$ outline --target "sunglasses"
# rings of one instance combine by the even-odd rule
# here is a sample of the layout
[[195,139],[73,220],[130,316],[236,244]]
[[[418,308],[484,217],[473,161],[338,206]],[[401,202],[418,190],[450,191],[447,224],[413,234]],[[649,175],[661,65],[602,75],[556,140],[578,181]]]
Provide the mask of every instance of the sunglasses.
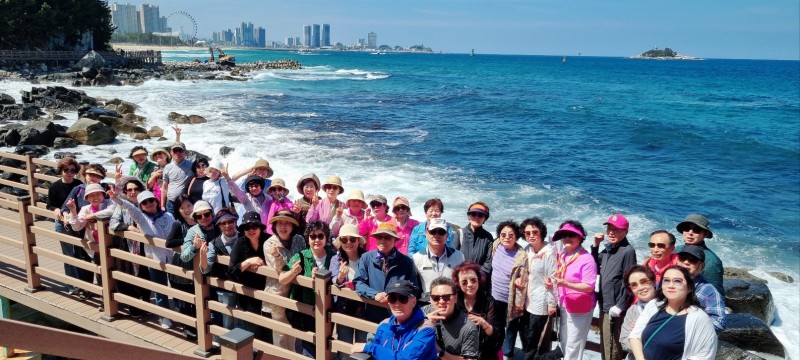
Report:
[[143,205],[147,205],[151,203],[155,203],[157,200],[154,198],[149,198],[144,200],[139,204]]
[[393,212],[404,211],[409,211],[410,209],[408,207],[404,206],[398,206],[393,208]]
[[514,233],[501,233],[499,234],[501,238],[512,238],[516,237]]
[[466,278],[460,281],[460,284],[463,285],[474,284],[478,282],[478,279],[475,277],[469,277],[471,278]]
[[665,249],[667,248],[667,244],[661,243],[655,243],[649,242],[651,243],[648,243],[649,248],[653,249],[651,248]]
[[468,216],[479,218],[485,218],[486,215],[482,213],[476,212],[472,212],[467,214],[469,215]]
[[179,148],[175,148],[170,150],[174,153],[183,153],[184,151],[183,149]]
[[699,259],[695,258],[694,256],[683,253],[679,253],[678,256],[679,261],[687,261],[693,264],[699,263],[700,262]]
[[646,278],[641,280],[637,283],[638,282],[631,282],[629,285],[630,289],[633,291],[637,290],[640,286],[646,286],[652,283],[651,282],[649,279],[648,279]]
[[309,238],[309,240],[317,241],[318,240],[323,240],[325,239],[325,235],[323,234],[310,234],[308,238]]
[[535,230],[531,231],[524,231],[523,233],[526,237],[529,236],[538,236],[542,233],[538,230]]
[[253,230],[260,229],[260,227],[256,225],[246,225],[248,226],[244,226],[243,229],[245,231],[249,231]]
[[383,206],[385,204],[377,202],[372,202],[371,204],[370,202],[370,207],[374,208]]
[[68,168],[70,169],[64,169],[63,171],[64,173],[77,174],[79,172],[78,170],[73,168]]
[[443,294],[441,295],[430,295],[431,301],[434,303],[436,303],[442,300],[445,302],[449,302],[451,299],[453,295],[454,294]]
[[340,237],[339,240],[341,244],[354,243],[358,242],[359,240],[358,238],[350,237]]
[[205,218],[209,218],[212,216],[212,212],[203,212],[205,213],[197,214],[193,217],[196,219]]
[[390,241],[395,239],[394,237],[390,236],[375,236],[373,237],[377,240],[375,241]]
[[685,231],[691,231],[698,234],[705,231],[703,228],[695,224],[691,224]]
[[199,164],[195,167],[198,168],[206,168],[209,166],[206,164]]
[[137,192],[141,191],[137,188],[126,188],[125,191],[129,193],[130,192]]
[[248,183],[247,186],[248,188],[257,187],[261,187],[261,184],[254,182],[250,182],[252,183]]
[[401,304],[407,304],[409,300],[409,297],[407,296],[394,293],[390,293],[392,294],[388,294],[388,301],[390,304],[394,304],[399,302]]
[[430,234],[440,236],[447,235],[447,231],[443,229],[436,229],[432,230],[428,230]]
[[221,226],[235,225],[236,221],[232,220],[227,220],[219,223],[220,227]]

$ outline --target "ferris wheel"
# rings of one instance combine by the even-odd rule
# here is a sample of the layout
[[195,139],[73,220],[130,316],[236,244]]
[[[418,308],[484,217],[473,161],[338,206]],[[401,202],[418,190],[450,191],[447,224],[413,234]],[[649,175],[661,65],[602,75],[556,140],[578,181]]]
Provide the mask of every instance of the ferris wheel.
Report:
[[172,34],[182,39],[191,41],[189,43],[194,43],[197,38],[197,25],[195,19],[188,13],[184,11],[176,11],[167,16],[167,23],[172,29]]

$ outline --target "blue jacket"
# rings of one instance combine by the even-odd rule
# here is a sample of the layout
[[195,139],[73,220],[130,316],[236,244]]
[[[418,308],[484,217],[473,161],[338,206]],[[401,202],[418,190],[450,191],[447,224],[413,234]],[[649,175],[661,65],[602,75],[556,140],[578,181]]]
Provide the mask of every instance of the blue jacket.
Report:
[[[374,299],[377,294],[381,292],[386,292],[390,285],[399,280],[407,280],[411,282],[419,289],[419,279],[417,271],[412,260],[407,256],[394,249],[392,254],[388,258],[388,272],[384,274],[382,264],[382,255],[379,251],[375,250],[364,253],[359,259],[358,268],[354,281],[356,292],[361,296]],[[390,314],[388,309],[371,305],[366,305],[364,313],[364,318],[368,321],[379,322],[387,318]]]
[[369,354],[377,360],[399,359],[408,360],[433,360],[438,358],[435,342],[436,333],[434,328],[428,321],[420,308],[416,307],[410,318],[403,324],[398,324],[394,315],[379,325],[373,341],[365,345],[364,352]]

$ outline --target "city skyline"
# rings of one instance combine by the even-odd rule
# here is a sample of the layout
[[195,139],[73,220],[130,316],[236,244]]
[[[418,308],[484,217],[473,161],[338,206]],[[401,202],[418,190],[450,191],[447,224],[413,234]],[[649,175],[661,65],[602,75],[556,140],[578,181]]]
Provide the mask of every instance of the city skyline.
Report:
[[354,44],[371,32],[380,33],[379,44],[410,46],[420,44],[445,52],[468,53],[472,48],[477,53],[546,55],[629,56],[655,47],[662,48],[669,47],[682,54],[707,58],[772,59],[800,60],[800,2],[755,3],[745,0],[732,0],[725,3],[725,11],[721,11],[718,3],[687,2],[683,3],[575,2],[566,3],[555,0],[501,0],[491,3],[477,0],[424,2],[416,0],[400,3],[377,3],[357,0],[343,6],[317,0],[289,3],[264,3],[240,0],[222,2],[206,0],[157,2],[151,1],[129,1],[135,5],[146,3],[160,6],[162,15],[182,10],[191,14],[197,21],[199,38],[210,38],[211,32],[230,27],[243,21],[257,23],[265,28],[267,40],[282,43],[289,37],[303,39],[302,26],[310,24],[331,24],[331,43]]

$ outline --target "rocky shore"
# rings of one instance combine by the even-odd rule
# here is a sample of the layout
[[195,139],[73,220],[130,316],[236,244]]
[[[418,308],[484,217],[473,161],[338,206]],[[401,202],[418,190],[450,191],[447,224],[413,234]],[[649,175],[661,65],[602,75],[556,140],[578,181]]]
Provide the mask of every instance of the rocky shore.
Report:
[[257,70],[297,70],[303,68],[298,61],[290,59],[277,60],[279,61],[242,63],[234,65],[196,62],[181,62],[167,61],[163,63],[132,68],[115,68],[104,66],[102,62],[92,66],[82,66],[77,68],[73,66],[61,67],[42,63],[0,64],[0,79],[15,81],[28,81],[33,84],[56,82],[68,84],[74,86],[108,86],[139,85],[150,79],[161,79],[173,81],[212,80],[243,81],[247,80],[247,74]]

